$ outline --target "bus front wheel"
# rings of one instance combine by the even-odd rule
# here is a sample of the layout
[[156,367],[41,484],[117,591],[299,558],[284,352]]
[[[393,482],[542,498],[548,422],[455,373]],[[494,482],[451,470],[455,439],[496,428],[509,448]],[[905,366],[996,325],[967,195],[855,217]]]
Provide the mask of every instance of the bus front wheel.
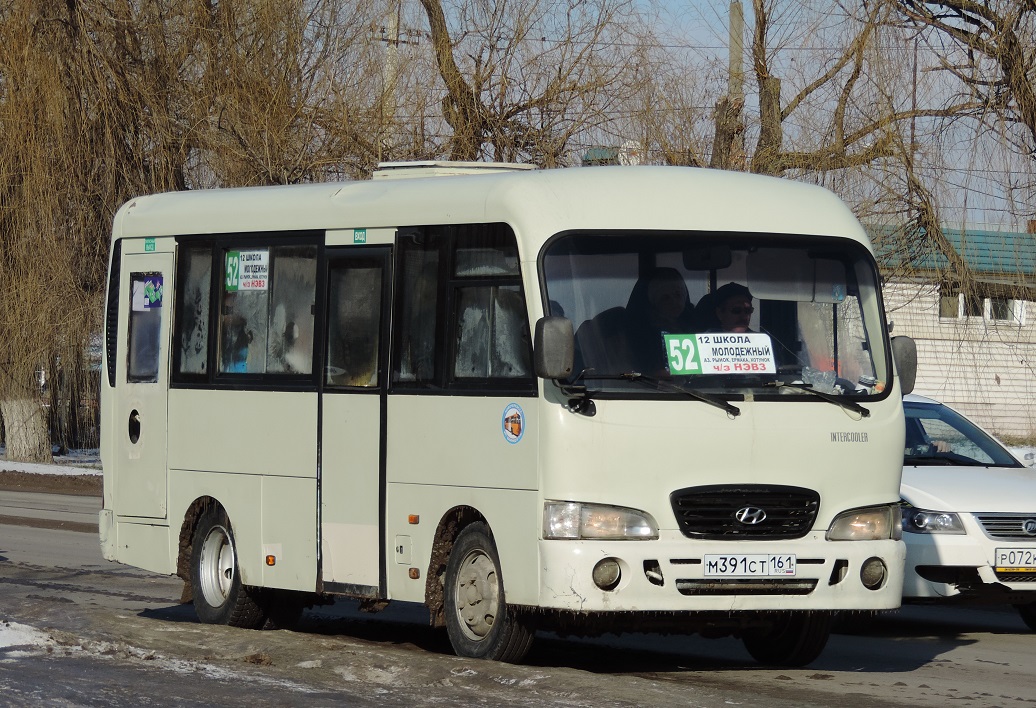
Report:
[[750,654],[761,664],[773,666],[798,667],[808,665],[820,655],[830,636],[832,625],[832,614],[824,612],[787,612],[777,617],[768,629],[754,631],[743,636],[743,643]]
[[445,596],[445,620],[451,645],[459,656],[496,660],[515,663],[522,660],[530,648],[534,634],[529,623],[506,602],[498,555],[486,524],[477,521],[463,529],[458,536],[451,552],[446,570]]
[[205,511],[199,520],[193,540],[191,566],[191,578],[195,610],[198,617],[203,623],[228,625],[235,627],[255,629],[262,627],[267,618],[253,591],[241,584],[233,531],[225,511],[220,507],[214,506]]

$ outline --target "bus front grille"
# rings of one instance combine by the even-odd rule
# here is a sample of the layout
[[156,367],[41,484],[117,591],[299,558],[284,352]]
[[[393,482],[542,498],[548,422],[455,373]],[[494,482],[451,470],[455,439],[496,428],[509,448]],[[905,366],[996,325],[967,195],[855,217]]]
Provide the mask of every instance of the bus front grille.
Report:
[[681,594],[691,596],[740,595],[807,595],[813,592],[817,584],[816,579],[676,579],[676,588]]
[[682,534],[691,538],[725,540],[757,540],[802,538],[812,529],[820,504],[819,494],[811,489],[780,485],[708,485],[677,490],[670,495],[671,504]]

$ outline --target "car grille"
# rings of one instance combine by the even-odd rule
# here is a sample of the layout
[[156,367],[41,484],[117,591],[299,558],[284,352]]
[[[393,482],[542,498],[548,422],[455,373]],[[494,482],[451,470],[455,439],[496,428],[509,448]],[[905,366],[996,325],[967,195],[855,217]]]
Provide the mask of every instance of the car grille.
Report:
[[1032,573],[1019,572],[1015,571],[995,571],[995,574],[998,580],[1003,582],[1022,583],[1036,583],[1036,574]]
[[[681,531],[684,535],[693,538],[726,540],[735,539],[790,539],[803,537],[812,529],[820,504],[819,493],[805,488],[779,485],[708,485],[677,490],[670,495],[670,501]],[[755,523],[747,523],[738,519],[739,511],[749,522],[759,518],[757,510],[765,511],[765,518]]]
[[[986,534],[994,538],[1005,538],[1032,541],[1036,544],[1036,513],[1023,514],[997,513],[974,514]],[[1027,522],[1034,533],[1026,533],[1025,529]]]

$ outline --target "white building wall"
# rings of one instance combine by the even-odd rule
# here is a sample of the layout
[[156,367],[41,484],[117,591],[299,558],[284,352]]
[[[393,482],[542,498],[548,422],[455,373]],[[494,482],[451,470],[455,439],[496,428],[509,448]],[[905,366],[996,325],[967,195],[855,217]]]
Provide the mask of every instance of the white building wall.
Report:
[[915,392],[935,398],[956,408],[996,434],[1013,438],[1036,437],[1036,302],[1015,302],[1015,312],[1021,320],[1001,321],[989,319],[988,299],[983,317],[940,318],[938,284],[916,282],[886,283],[884,293],[888,318],[894,325],[893,335],[909,335],[917,341],[919,362]]

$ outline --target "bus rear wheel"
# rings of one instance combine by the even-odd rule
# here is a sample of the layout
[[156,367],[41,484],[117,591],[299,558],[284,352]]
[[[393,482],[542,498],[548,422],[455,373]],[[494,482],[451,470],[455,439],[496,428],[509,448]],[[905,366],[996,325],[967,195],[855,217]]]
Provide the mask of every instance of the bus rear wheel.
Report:
[[534,633],[528,621],[506,603],[498,555],[486,524],[477,522],[465,527],[458,536],[450,555],[446,570],[445,597],[445,617],[448,635],[456,655],[515,663],[523,659],[531,646]]
[[201,622],[253,629],[261,628],[266,621],[266,615],[256,596],[257,590],[248,588],[242,584],[239,572],[235,541],[231,525],[225,511],[219,506],[207,509],[200,518],[193,538],[191,568],[191,579],[195,611]]
[[832,623],[832,614],[823,612],[789,612],[777,617],[768,629],[747,633],[743,638],[744,645],[753,658],[764,665],[790,667],[799,667],[808,665],[818,657],[826,645],[831,633]]

